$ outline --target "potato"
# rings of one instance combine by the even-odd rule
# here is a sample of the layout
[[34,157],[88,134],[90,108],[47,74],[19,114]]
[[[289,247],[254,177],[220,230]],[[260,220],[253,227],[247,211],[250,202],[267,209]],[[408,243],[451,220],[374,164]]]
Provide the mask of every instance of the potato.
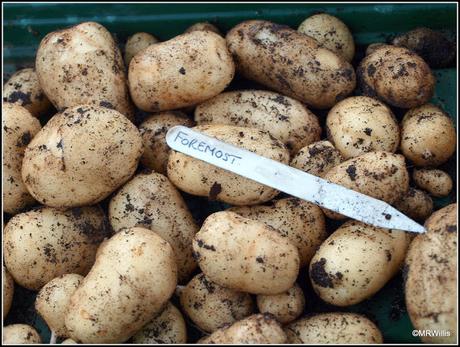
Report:
[[329,140],[342,155],[346,159],[358,156],[371,151],[381,151],[394,152],[398,149],[400,140],[400,131],[397,121],[389,107],[377,100],[366,96],[354,96],[341,101],[334,106],[329,112],[327,116],[326,125],[327,134]]
[[321,47],[315,39],[282,25],[260,20],[249,20],[239,24],[230,31],[226,37],[228,46],[235,60],[239,72],[245,77],[316,108],[329,108],[352,92],[356,83],[355,73],[352,66],[345,60],[329,50]]
[[355,46],[352,34],[346,25],[338,18],[325,13],[320,13],[309,17],[301,23],[298,29],[299,32],[307,35],[317,40],[321,47],[328,49],[345,59],[346,61],[351,62],[353,58],[355,50]]
[[286,292],[275,295],[257,295],[257,305],[260,312],[272,314],[280,323],[285,324],[290,323],[301,315],[305,307],[305,298],[302,290],[297,283]]
[[307,266],[315,252],[327,236],[324,216],[320,208],[313,204],[303,200],[295,198],[287,198],[274,201],[268,205],[264,205],[248,207],[231,207],[228,211],[234,212],[245,218],[252,219],[266,224],[276,229],[281,236],[285,237],[294,245],[298,248],[300,263],[300,267]]
[[358,81],[364,95],[377,98],[390,105],[402,108],[410,108],[422,105],[432,98],[434,93],[435,83],[435,78],[429,67],[421,57],[405,48],[388,45],[386,45],[381,48],[377,49],[363,59],[360,64],[357,70]]
[[55,278],[46,284],[39,292],[36,298],[35,305],[35,309],[44,320],[52,332],[54,332],[56,336],[63,337],[67,337],[68,333],[64,323],[65,315],[71,296],[82,282],[83,276],[76,274],[66,274]]
[[375,324],[365,317],[361,315],[353,313],[334,312],[332,313],[324,313],[301,319],[288,325],[285,330],[289,343],[294,344],[370,344],[383,343],[383,338],[381,333]]
[[427,191],[432,195],[436,197],[443,197],[448,196],[451,191],[453,187],[453,182],[451,177],[445,172],[441,170],[437,169],[415,169],[413,172],[413,178],[416,185],[421,188]]
[[[176,151],[171,151],[168,162],[167,174],[172,183],[181,190],[194,195],[205,196],[212,200],[219,200],[234,205],[253,205],[272,200],[279,192],[256,182],[214,166]],[[274,138],[267,132],[252,128],[239,127],[226,125],[202,125],[194,128],[194,129],[212,137],[271,159],[287,164],[289,160],[289,152],[282,142]],[[223,156],[221,151],[215,153],[221,153],[223,160],[236,160],[228,155]],[[214,148],[206,147],[211,153]],[[183,144],[188,138],[181,138]]]
[[248,316],[254,313],[254,305],[251,296],[247,293],[239,292],[231,289],[225,288],[211,281],[202,273],[195,276],[183,289],[180,294],[180,300],[182,309],[197,326],[200,329],[206,332],[211,333],[227,324],[231,324]]
[[222,35],[218,28],[214,25],[208,22],[200,22],[194,24],[185,30],[185,33],[188,33],[194,31],[210,31],[215,33],[219,35]]
[[440,108],[432,104],[428,104],[409,110],[405,115],[401,124],[401,150],[403,154],[417,166],[437,166],[447,161],[455,151],[456,147],[456,131],[452,119]]
[[2,134],[4,150],[2,154],[4,179],[3,180],[3,211],[7,213],[14,214],[27,207],[34,204],[35,200],[29,193],[21,177],[21,170],[24,153],[26,147],[34,136],[38,133],[41,127],[39,121],[35,118],[23,107],[16,104],[6,103],[2,103]]
[[371,297],[378,291],[396,274],[403,262],[410,240],[410,235],[402,231],[375,227],[356,221],[348,221],[340,227],[327,239],[323,243],[310,262],[309,275],[313,288],[320,298],[330,304],[337,306],[347,306],[359,303]]
[[195,121],[199,124],[220,124],[251,127],[270,132],[276,138],[282,141],[288,148],[293,155],[301,148],[320,139],[321,129],[318,118],[301,103],[295,100],[273,92],[258,90],[247,90],[245,91],[235,91],[223,93],[197,106],[195,110]]
[[292,287],[297,277],[299,269],[299,257],[297,248],[287,238],[283,237],[273,228],[263,223],[242,217],[232,212],[218,212],[209,216],[205,221],[201,229],[195,236],[193,243],[194,254],[203,273],[212,281],[224,287],[254,294],[279,294]]
[[322,177],[332,168],[338,165],[344,160],[339,151],[335,149],[331,142],[324,140],[322,141],[315,142],[301,149],[291,161],[290,166],[294,167],[301,170],[316,176]]
[[25,150],[22,171],[22,178],[27,188],[33,197],[43,204],[54,207],[73,207],[89,205],[97,203],[104,199],[125,182],[133,175],[143,151],[142,144],[142,139],[138,130],[128,119],[118,112],[107,108],[87,105],[75,106],[54,116],[33,139]]
[[197,265],[192,254],[192,240],[199,228],[196,224],[181,195],[166,177],[157,173],[139,174],[121,188],[111,200],[109,206],[109,219],[114,231],[118,232],[125,228],[139,226],[153,231],[170,243],[174,251],[178,267],[178,278],[181,283],[187,280]]
[[406,258],[405,277],[405,294],[406,304],[410,318],[415,328],[420,330],[449,331],[449,336],[421,336],[422,341],[426,343],[455,343],[457,339],[457,231],[457,204],[452,204],[437,211],[426,221],[425,225],[427,232],[416,237],[411,244]]
[[42,88],[40,85],[35,69],[29,68],[25,68],[14,73],[4,86],[3,91],[3,102],[14,103],[24,107],[35,117],[39,117],[50,111],[52,105],[44,93]]
[[47,97],[59,111],[83,104],[89,104],[97,106],[102,106],[116,110],[129,118],[133,118],[133,108],[129,98],[124,65],[121,53],[116,43],[107,29],[95,22],[85,22],[72,27],[47,34],[41,42],[37,51],[35,63],[37,75],[41,86]]
[[137,107],[148,112],[155,112],[176,109],[195,105],[216,95],[223,91],[233,78],[235,68],[231,55],[228,51],[225,41],[221,36],[209,31],[194,31],[176,37],[168,41],[149,46],[131,60],[128,77],[131,96]]
[[68,338],[70,339],[66,339],[60,344],[78,344],[77,342],[72,339]]
[[124,61],[127,67],[130,63],[130,62],[135,55],[144,49],[151,45],[159,42],[159,40],[154,36],[148,33],[142,32],[138,32],[129,37],[126,42],[125,46]]
[[97,249],[102,240],[110,235],[107,225],[107,221],[101,208],[97,206],[71,209],[64,211],[53,208],[43,207],[16,215],[6,224],[4,231],[4,257],[5,265],[17,284],[32,290],[37,290],[56,277],[68,273],[84,275],[89,271],[94,262]]
[[6,267],[2,266],[3,271],[2,275],[3,291],[3,301],[2,299],[3,307],[3,320],[7,316],[11,307],[13,299],[14,291],[14,281],[12,277],[9,273],[5,268]]
[[365,54],[366,56],[374,52],[375,50],[389,46],[390,45],[388,45],[384,43],[379,42],[377,43],[373,43],[368,46],[365,52]]
[[407,193],[398,201],[394,205],[397,209],[406,215],[415,220],[421,222],[425,221],[431,214],[433,210],[433,201],[430,196],[423,191],[410,187]]
[[187,333],[186,324],[180,311],[172,304],[168,301],[166,308],[157,316],[148,323],[138,332],[133,337],[133,343],[138,344],[185,344],[187,341]]
[[41,338],[37,331],[31,326],[24,324],[14,324],[3,327],[3,336],[3,344],[42,344]]
[[144,152],[141,158],[142,163],[145,167],[165,175],[167,171],[167,165],[170,149],[166,142],[166,134],[169,129],[177,125],[181,125],[189,127],[193,127],[193,121],[188,118],[185,114],[179,111],[167,111],[151,115],[139,125],[139,130],[143,140]]
[[167,302],[173,293],[177,282],[177,268],[172,248],[168,243],[155,233],[147,229],[135,227],[126,229],[116,234],[102,245],[94,265],[79,287],[71,297],[65,318],[65,324],[72,339],[86,343],[120,343],[125,341],[137,332],[159,312]]
[[283,344],[287,342],[286,335],[277,321],[271,315],[265,314],[256,314],[239,321],[228,327],[216,331],[212,334],[198,341],[198,343],[207,344]]

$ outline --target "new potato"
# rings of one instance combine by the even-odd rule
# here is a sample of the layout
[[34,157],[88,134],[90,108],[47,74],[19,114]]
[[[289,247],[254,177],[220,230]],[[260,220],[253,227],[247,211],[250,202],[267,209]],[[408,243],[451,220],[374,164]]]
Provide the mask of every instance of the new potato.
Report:
[[208,22],[200,22],[194,24],[185,30],[185,33],[188,33],[194,31],[210,31],[215,33],[219,35],[222,35],[219,29],[214,25]]
[[3,328],[2,337],[3,335],[3,344],[9,344],[14,345],[19,344],[42,344],[41,338],[37,331],[31,326],[24,324],[11,324],[13,325],[8,325]]
[[124,62],[128,67],[133,57],[138,53],[144,49],[151,45],[159,42],[159,40],[151,34],[143,32],[138,32],[129,37],[125,45]]
[[435,197],[443,197],[448,196],[451,191],[453,187],[453,182],[451,177],[445,172],[441,170],[437,169],[415,169],[413,173],[413,179],[416,185],[421,188],[425,190]]
[[425,221],[431,214],[433,210],[433,201],[428,194],[421,190],[410,187],[407,193],[398,201],[394,205],[398,210],[402,212],[406,215],[415,220],[421,222]]

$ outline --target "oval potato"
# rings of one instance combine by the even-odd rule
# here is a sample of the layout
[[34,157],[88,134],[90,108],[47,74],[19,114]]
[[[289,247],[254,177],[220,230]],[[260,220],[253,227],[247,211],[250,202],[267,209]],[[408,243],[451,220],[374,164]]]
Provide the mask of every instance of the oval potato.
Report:
[[432,214],[433,210],[433,201],[429,195],[423,191],[410,187],[407,193],[398,201],[394,205],[397,209],[416,221],[423,222]]
[[451,177],[445,172],[441,170],[437,169],[415,169],[413,172],[413,179],[416,185],[421,188],[427,191],[435,197],[443,197],[448,196],[451,191],[453,187],[453,182]]
[[8,325],[3,328],[2,334],[3,340],[3,344],[13,345],[26,344],[41,344],[42,342],[41,338],[37,331],[32,326],[24,324],[11,324],[13,325]]
[[148,33],[142,32],[138,32],[129,37],[126,42],[125,47],[124,61],[127,67],[130,63],[130,62],[135,55],[144,49],[151,45],[159,42],[159,40],[154,36]]

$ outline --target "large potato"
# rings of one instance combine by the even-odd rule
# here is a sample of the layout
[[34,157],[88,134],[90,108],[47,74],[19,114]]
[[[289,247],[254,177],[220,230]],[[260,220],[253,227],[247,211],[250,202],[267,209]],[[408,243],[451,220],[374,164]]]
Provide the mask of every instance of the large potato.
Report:
[[349,221],[341,226],[327,239],[323,243],[310,262],[309,274],[314,291],[326,302],[338,306],[349,306],[360,302],[372,296],[379,290],[396,274],[403,262],[410,240],[410,235],[402,231],[379,228],[355,221]]
[[321,47],[316,40],[306,35],[299,33],[291,28],[266,21],[250,20],[241,23],[234,27],[226,36],[227,43],[240,73],[245,77],[316,108],[328,108],[351,93],[355,87],[355,73],[352,66],[345,60],[329,50]]
[[277,93],[259,90],[248,90],[246,91],[235,91],[223,93],[197,106],[195,110],[195,120],[198,125],[205,124],[222,124],[256,128],[269,132],[276,138],[283,141],[293,155],[301,148],[320,139],[321,129],[317,117],[301,103],[295,100]]
[[151,45],[159,42],[159,40],[151,34],[143,32],[138,32],[129,37],[125,45],[125,50],[124,59],[126,66],[129,66],[130,62],[135,55],[144,49]]
[[413,179],[415,184],[419,187],[427,191],[435,197],[443,197],[448,196],[451,191],[453,187],[453,183],[452,179],[449,174],[441,170],[437,169],[415,169],[413,172]]
[[3,297],[2,301],[3,307],[3,319],[7,316],[9,311],[11,307],[12,302],[14,293],[14,281],[12,277],[9,273],[5,268],[6,267],[2,266],[2,270],[3,270],[2,274],[3,292],[2,297]]
[[186,281],[197,266],[192,254],[192,239],[199,228],[196,224],[181,195],[166,177],[157,173],[139,174],[121,188],[111,200],[109,206],[109,219],[114,231],[118,232],[125,228],[140,226],[155,232],[169,243],[173,248],[178,267],[178,274],[179,282]]
[[283,237],[273,228],[263,223],[242,217],[232,212],[218,212],[209,216],[205,221],[201,229],[195,236],[193,243],[194,253],[200,267],[208,279],[224,287],[254,294],[279,294],[292,287],[297,277],[299,269],[299,257],[297,248],[287,238]]
[[15,214],[26,207],[35,203],[35,199],[30,195],[21,177],[21,171],[25,148],[31,140],[39,131],[41,127],[39,121],[35,118],[23,107],[15,104],[7,103],[2,103],[2,136],[4,149],[2,153],[3,163],[3,211],[11,214]]
[[[279,192],[256,182],[214,166],[176,151],[172,151],[169,157],[167,172],[169,178],[173,184],[183,191],[195,195],[208,197],[212,200],[219,200],[234,205],[252,205],[272,200]],[[193,128],[207,135],[236,146],[241,147],[262,156],[287,164],[289,160],[289,152],[282,142],[274,138],[267,132],[252,128],[239,127],[226,125],[204,125]]]
[[417,236],[411,244],[407,255],[405,271],[406,276],[405,287],[406,304],[411,321],[416,329],[449,332],[449,336],[421,336],[422,341],[426,343],[455,343],[457,339],[457,303],[458,274],[457,263],[457,243],[458,239],[457,228],[457,204],[452,204],[436,212],[425,222],[426,233]]
[[142,145],[142,139],[138,130],[127,118],[118,112],[107,108],[87,105],[81,105],[66,110],[54,116],[33,139],[25,150],[22,171],[22,178],[32,196],[45,205],[56,207],[72,207],[90,205],[101,201],[129,179],[134,173],[143,150]]
[[32,290],[37,290],[56,277],[68,273],[74,273],[84,275],[89,271],[94,262],[98,246],[110,233],[107,227],[107,221],[101,208],[94,206],[63,211],[48,207],[44,207],[16,215],[6,224],[4,231],[4,258],[6,267],[17,284]]
[[431,214],[433,210],[433,201],[429,195],[423,191],[410,187],[407,193],[398,201],[394,205],[399,211],[413,219],[420,222],[424,222]]
[[36,70],[40,84],[48,98],[59,111],[78,105],[85,104],[108,107],[116,110],[129,118],[133,118],[133,108],[130,101],[126,82],[125,69],[121,53],[116,43],[108,30],[96,22],[85,22],[78,25],[65,29],[49,33],[41,42],[36,55]]
[[86,343],[122,343],[141,329],[157,313],[163,308],[173,293],[177,282],[177,268],[172,248],[166,241],[150,230],[135,227],[124,230],[116,234],[101,246],[94,265],[81,284],[71,297],[65,318],[65,324],[72,339]]
[[37,331],[31,326],[24,324],[13,324],[5,327],[4,326],[2,334],[3,340],[3,344],[11,345],[28,344],[42,344],[41,338]]
[[210,31],[194,31],[176,37],[168,41],[149,46],[134,57],[129,66],[129,85],[131,96],[137,107],[145,111],[154,112],[169,110],[195,105],[218,94],[223,91],[233,78],[235,68],[231,55],[227,49],[225,40],[220,36]]

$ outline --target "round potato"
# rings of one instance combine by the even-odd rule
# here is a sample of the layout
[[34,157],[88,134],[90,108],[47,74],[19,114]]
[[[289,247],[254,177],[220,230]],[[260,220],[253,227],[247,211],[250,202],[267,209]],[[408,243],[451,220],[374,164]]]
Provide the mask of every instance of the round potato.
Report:
[[212,32],[199,30],[180,35],[168,41],[149,46],[131,60],[128,77],[131,96],[137,107],[148,112],[155,112],[176,109],[195,105],[216,95],[223,91],[233,78],[235,68],[231,55],[227,49],[225,40],[220,36]]
[[445,172],[441,170],[437,169],[415,169],[413,173],[413,178],[416,185],[421,188],[427,191],[432,195],[436,197],[443,197],[448,196],[451,191],[453,187],[453,182],[451,177]]
[[124,61],[127,67],[130,63],[130,62],[135,55],[144,49],[151,45],[159,42],[159,40],[151,34],[143,32],[138,32],[129,37],[126,42],[125,47]]
[[401,150],[405,157],[410,160],[417,166],[437,166],[447,161],[455,151],[456,147],[456,131],[452,119],[440,108],[432,104],[428,104],[409,110],[405,115],[402,121],[401,136]]
[[14,214],[25,208],[34,204],[35,200],[29,193],[21,177],[21,171],[25,148],[31,140],[39,131],[41,127],[39,121],[35,118],[23,107],[16,104],[6,103],[2,103],[2,134],[4,150],[2,154],[3,162],[3,211],[7,213]]
[[381,151],[394,152],[398,149],[400,140],[400,131],[397,121],[392,112],[387,106],[378,100],[364,96],[354,96],[341,101],[334,106],[328,113],[326,123],[326,128],[329,140],[342,155],[346,159],[358,156],[371,151]]
[[209,333],[213,332],[227,324],[231,324],[248,316],[254,313],[254,305],[251,296],[247,293],[239,292],[231,289],[225,288],[207,279],[205,275],[202,273],[195,276],[183,289],[180,294],[181,307],[193,322],[202,330]]
[[2,332],[3,338],[3,344],[19,345],[20,344],[42,344],[41,338],[37,331],[31,326],[24,324],[13,324],[4,327]]
[[328,108],[351,93],[355,89],[356,79],[354,69],[348,62],[331,51],[321,47],[317,41],[288,27],[266,21],[256,20],[249,20],[241,23],[236,26],[227,34],[226,38],[229,49],[232,53],[240,73],[245,77],[316,108]]
[[32,140],[25,151],[22,169],[22,178],[27,188],[33,197],[43,204],[54,207],[74,207],[95,204],[107,197],[133,175],[143,151],[142,139],[138,130],[128,119],[118,112],[107,108],[87,105],[81,105],[66,110],[55,115]]
[[433,201],[430,196],[423,191],[410,187],[407,193],[398,201],[394,205],[397,209],[416,221],[423,222],[430,216],[433,210]]
[[94,266],[71,297],[65,318],[65,324],[72,339],[86,343],[120,343],[125,341],[141,329],[155,314],[160,312],[173,293],[177,283],[177,268],[172,248],[166,241],[152,231],[136,227],[125,229],[116,234],[100,247]]
[[210,31],[215,33],[219,35],[222,35],[219,29],[214,25],[208,22],[200,22],[195,24],[194,24],[185,30],[185,33],[187,33],[195,31]]
[[9,273],[5,268],[6,267],[2,266],[3,274],[2,272],[3,293],[3,301],[2,299],[3,307],[3,319],[7,316],[12,304],[14,292],[14,281],[12,277]]
[[263,223],[242,217],[234,212],[218,212],[209,216],[205,221],[201,229],[195,236],[193,243],[194,254],[203,273],[212,281],[224,287],[254,294],[280,294],[293,286],[299,272],[299,257],[297,247],[271,227]]
[[4,231],[4,257],[5,265],[17,284],[32,290],[37,290],[56,277],[67,273],[86,274],[94,263],[97,248],[104,238],[109,236],[110,232],[107,227],[107,222],[101,207],[94,206],[80,208],[64,211],[46,207],[40,208],[16,215],[6,224]]
[[333,312],[335,313],[324,313],[301,319],[288,325],[285,330],[289,343],[294,344],[372,344],[383,343],[383,338],[381,333],[375,324],[365,317],[359,314],[351,313]]

